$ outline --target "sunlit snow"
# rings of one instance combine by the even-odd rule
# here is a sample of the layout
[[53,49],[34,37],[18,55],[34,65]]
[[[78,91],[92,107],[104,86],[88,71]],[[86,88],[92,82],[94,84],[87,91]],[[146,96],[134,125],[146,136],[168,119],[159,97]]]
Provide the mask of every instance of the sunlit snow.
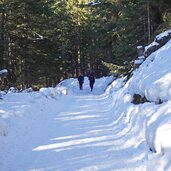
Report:
[[[165,45],[145,59],[138,69],[133,72],[133,76],[127,82],[126,77],[121,78],[107,77],[96,79],[94,90],[91,92],[89,86],[88,78],[86,76],[82,91],[79,90],[78,82],[76,78],[71,78],[63,81],[54,88],[43,88],[36,92],[31,90],[18,93],[12,89],[8,94],[3,93],[3,98],[0,102],[0,170],[5,171],[94,171],[99,170],[108,171],[112,170],[121,171],[167,171],[171,170],[171,141],[170,137],[171,131],[171,40]],[[136,105],[132,103],[134,93],[147,97],[148,102]],[[167,33],[158,36],[163,36]]]

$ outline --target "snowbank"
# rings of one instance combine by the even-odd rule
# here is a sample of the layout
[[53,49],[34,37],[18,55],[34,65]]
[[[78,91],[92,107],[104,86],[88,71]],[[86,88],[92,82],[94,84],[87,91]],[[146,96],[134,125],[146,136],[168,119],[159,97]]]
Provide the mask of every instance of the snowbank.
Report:
[[[113,108],[115,109],[114,116],[118,115],[120,117],[120,121],[127,123],[125,127],[130,127],[132,136],[138,136],[146,142],[147,156],[153,160],[162,164],[161,166],[150,163],[147,158],[147,170],[151,169],[160,171],[166,167],[166,164],[164,161],[167,157],[155,157],[150,151],[154,152],[158,155],[161,156],[161,155],[169,157],[170,159],[168,160],[167,167],[171,169],[171,143],[170,137],[171,131],[171,73],[171,39],[162,47],[156,51],[151,54],[140,66],[140,67],[133,72],[133,75],[127,83],[121,88],[116,91],[109,91],[113,93]],[[132,99],[134,94],[138,94],[142,97],[146,97],[149,102],[143,104],[135,105],[132,104]],[[163,35],[164,36],[169,32],[167,32],[156,37],[161,40]],[[112,84],[117,85],[115,80]],[[136,130],[136,135],[134,134],[134,130]]]
[[128,85],[129,83],[129,91],[133,94],[139,94],[143,97],[144,96],[150,101],[155,102],[162,101],[167,101],[171,99],[171,64],[171,39],[166,45],[149,56],[137,70],[133,73],[133,77],[129,80]]
[[3,98],[0,103],[3,103],[8,102],[9,104],[10,105],[10,101],[15,101],[15,100],[12,99],[17,99],[16,102],[20,104],[18,107],[17,105],[14,109],[14,106],[6,106],[1,107],[0,112],[0,136],[5,136],[7,135],[9,131],[10,125],[11,120],[15,120],[15,118],[24,117],[26,117],[26,115],[28,108],[26,107],[29,107],[30,108],[32,104],[37,103],[42,103],[42,101],[45,101],[44,97],[51,99],[59,100],[61,97],[67,95],[67,87],[62,86],[58,86],[54,88],[51,87],[47,88],[41,88],[40,91],[37,92],[33,92],[32,89],[28,89],[21,92],[19,92],[14,88],[10,88],[7,94],[3,94]]

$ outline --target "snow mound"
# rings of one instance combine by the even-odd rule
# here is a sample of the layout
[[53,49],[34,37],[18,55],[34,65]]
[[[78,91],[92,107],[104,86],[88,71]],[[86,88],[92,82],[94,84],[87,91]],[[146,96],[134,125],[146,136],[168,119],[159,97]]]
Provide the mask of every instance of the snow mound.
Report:
[[162,101],[167,101],[171,99],[171,39],[167,44],[149,56],[138,69],[134,71],[132,78],[130,79],[128,83],[129,85],[129,89],[132,94],[139,94],[143,97],[144,95],[149,101],[156,102]]
[[67,91],[68,91],[66,87],[58,86],[60,87],[54,87],[56,88],[51,87],[47,88],[42,88],[39,90],[40,94],[41,94],[46,97],[48,98],[49,97],[58,99],[59,98],[63,95],[67,95]]
[[[139,133],[143,136],[146,141],[148,146],[151,151],[164,155],[171,147],[171,142],[169,138],[171,131],[171,112],[170,108],[171,102],[171,39],[166,44],[156,51],[151,54],[140,66],[140,67],[133,72],[133,75],[124,87],[124,90],[122,90],[122,95],[123,97],[128,93],[132,95],[137,94],[141,95],[141,97],[145,97],[150,102],[142,104],[136,106],[136,110],[132,110],[131,115],[128,110],[127,106],[124,112],[128,118],[129,122],[132,124],[136,122],[142,127]],[[155,37],[158,39],[162,39],[162,37],[167,35],[171,33],[171,30],[170,30]],[[159,103],[161,105],[155,105]]]

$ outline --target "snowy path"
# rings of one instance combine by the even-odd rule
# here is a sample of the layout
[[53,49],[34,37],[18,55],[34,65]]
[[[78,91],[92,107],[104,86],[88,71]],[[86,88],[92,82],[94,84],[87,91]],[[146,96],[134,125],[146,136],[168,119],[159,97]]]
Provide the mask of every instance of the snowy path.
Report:
[[[45,171],[69,171],[84,170],[88,171],[103,170],[109,171],[110,170],[146,170],[141,165],[144,155],[140,150],[140,154],[136,148],[136,152],[131,149],[136,145],[130,141],[129,130],[131,128],[124,128],[123,125],[119,126],[117,119],[112,113],[113,109],[111,105],[113,99],[107,95],[78,94],[71,96],[62,99],[59,104],[57,103],[56,107],[50,109],[48,114],[44,111],[42,111],[42,116],[34,117],[29,121],[23,118],[20,121],[25,123],[18,126],[20,130],[12,133],[11,139],[7,150],[3,159],[2,164],[3,171]],[[127,131],[127,137],[125,134]]]
[[[139,156],[132,151],[131,144],[125,145],[125,131],[123,127],[117,127],[118,122],[115,126],[112,122],[114,117],[111,111],[111,101],[110,97],[102,95],[98,96],[88,95],[90,96],[84,95],[86,96],[76,96],[71,107],[64,112],[61,112],[56,118],[57,123],[60,127],[62,134],[58,134],[59,138],[55,138],[53,143],[38,147],[37,150],[52,150],[58,153],[57,156],[57,167],[53,169],[64,171],[75,170],[120,170],[136,170],[140,170],[136,167],[137,161],[142,159],[142,156]],[[135,161],[134,158],[138,158]]]

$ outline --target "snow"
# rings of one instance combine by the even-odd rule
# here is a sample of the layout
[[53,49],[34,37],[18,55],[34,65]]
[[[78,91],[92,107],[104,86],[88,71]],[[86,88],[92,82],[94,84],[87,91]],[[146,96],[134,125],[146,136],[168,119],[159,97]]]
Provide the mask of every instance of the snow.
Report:
[[167,35],[171,34],[171,29],[170,29],[162,33],[161,33],[155,37],[157,38],[155,39],[159,40],[166,36],[169,36]]
[[91,1],[87,3],[86,4],[86,5],[93,6],[100,4],[101,2],[97,0],[96,2]]
[[142,49],[144,47],[142,46],[137,46],[137,49]]
[[155,42],[153,42],[147,46],[145,47],[145,51],[151,47],[156,46],[158,46],[160,44],[158,43],[154,41]]
[[171,36],[171,29],[168,30],[156,36],[156,40],[152,42],[152,43],[145,47],[145,51],[147,51],[147,49],[153,47],[153,46],[157,46],[160,44],[157,42],[170,34]]
[[130,86],[130,91],[133,93],[139,94],[143,97],[145,95],[148,100],[151,101],[156,102],[159,100],[166,101],[171,99],[171,69],[170,65],[171,61],[170,55],[171,57],[171,39],[167,44],[155,52],[150,55],[143,63],[138,70],[135,71],[133,76],[130,80],[129,82]]
[[4,76],[8,74],[8,70],[7,69],[3,69],[1,70],[0,71],[0,76]]
[[134,61],[134,64],[137,65],[141,64],[143,61],[142,59],[138,59]]
[[[5,171],[92,171],[100,170],[135,171],[167,171],[171,170],[171,138],[170,140],[171,129],[171,41],[168,41],[164,46],[153,53],[133,72],[133,76],[127,81],[126,77],[119,78],[109,77],[103,77],[96,80],[93,91],[91,93],[89,86],[88,78],[86,76],[83,87],[83,91],[79,90],[78,82],[76,78],[71,78],[63,81],[55,87],[43,88],[36,92],[30,89],[21,92],[13,91],[13,88],[8,94],[2,94],[3,98],[0,102],[0,170]],[[136,105],[132,103],[134,94],[145,96],[148,101],[144,103]]]
[[37,33],[34,34],[38,37],[35,39],[39,40],[43,40],[45,38],[43,36]]

